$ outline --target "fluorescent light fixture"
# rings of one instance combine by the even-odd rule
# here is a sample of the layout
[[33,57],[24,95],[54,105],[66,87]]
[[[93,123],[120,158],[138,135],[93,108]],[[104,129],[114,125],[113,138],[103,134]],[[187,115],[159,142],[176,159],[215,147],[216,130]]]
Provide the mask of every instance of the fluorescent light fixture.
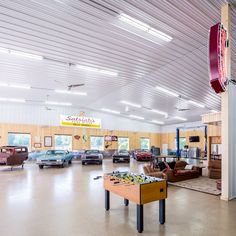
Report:
[[151,120],[151,122],[158,124],[166,124],[164,122],[156,120]]
[[152,112],[166,116],[168,116],[168,113],[166,112],[160,111],[155,109],[151,109]]
[[9,84],[9,87],[13,88],[26,89],[30,89],[31,87],[27,85],[11,84]]
[[0,98],[0,101],[11,102],[17,102],[22,103],[27,102],[23,99],[9,98]]
[[112,110],[107,108],[103,108],[100,110],[107,112],[116,114],[120,114],[120,112],[115,110]]
[[45,104],[52,105],[66,106],[72,106],[72,103],[61,102],[51,101],[46,101]]
[[119,20],[125,23],[142,31],[152,35],[153,36],[158,38],[166,42],[170,42],[173,38],[170,36],[160,31],[153,28],[149,25],[132,17],[122,13],[122,14],[119,15]]
[[139,104],[134,103],[127,101],[122,100],[121,102],[120,100],[121,103],[135,107],[140,108],[141,108],[141,105]]
[[85,96],[88,94],[85,92],[76,92],[67,90],[63,90],[57,89],[54,91],[57,93],[67,94],[72,95],[76,95]]
[[210,110],[211,113],[218,113],[220,111],[214,110]]
[[0,87],[8,87],[12,88],[25,89],[30,89],[31,87],[29,85],[15,84],[1,83],[0,82]]
[[191,100],[190,100],[187,102],[198,107],[205,108],[205,105]]
[[39,55],[32,54],[18,51],[5,48],[0,48],[0,53],[6,53],[16,56],[27,58],[37,60],[43,60],[43,57]]
[[6,53],[6,54],[10,53],[8,49],[4,48],[0,48],[0,53]]
[[92,67],[84,66],[80,65],[76,65],[76,68],[87,71],[92,72],[99,73],[111,76],[117,76],[118,74],[118,73],[113,71],[102,69],[100,69]]
[[156,86],[156,89],[159,91],[171,96],[175,97],[179,97],[179,95],[178,94],[167,89],[159,86]]
[[176,116],[172,118],[180,120],[184,121],[187,121],[187,119],[182,117]]
[[133,115],[129,115],[130,118],[133,118],[142,120],[146,119],[144,117]]

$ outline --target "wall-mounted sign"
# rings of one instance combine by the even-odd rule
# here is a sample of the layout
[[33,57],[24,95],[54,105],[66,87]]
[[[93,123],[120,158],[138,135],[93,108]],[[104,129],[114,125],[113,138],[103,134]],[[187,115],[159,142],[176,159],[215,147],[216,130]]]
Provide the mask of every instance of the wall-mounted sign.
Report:
[[106,135],[104,138],[105,141],[108,142],[114,141],[118,141],[118,137],[116,136],[114,136]]
[[227,79],[225,73],[225,50],[227,42],[227,33],[222,24],[218,23],[210,28],[209,39],[209,66],[210,80],[210,84],[213,89],[216,93],[221,93],[225,91],[226,91],[226,87]]
[[63,126],[83,127],[92,128],[101,128],[101,119],[93,118],[89,117],[77,116],[72,116],[60,115],[60,125]]

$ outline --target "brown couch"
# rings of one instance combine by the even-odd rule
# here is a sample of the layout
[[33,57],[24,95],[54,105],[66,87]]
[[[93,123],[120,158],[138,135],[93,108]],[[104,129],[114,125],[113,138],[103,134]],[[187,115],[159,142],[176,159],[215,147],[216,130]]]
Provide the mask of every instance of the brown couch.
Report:
[[143,168],[144,173],[145,175],[159,178],[164,178],[162,179],[166,178],[166,175],[158,169],[154,169],[149,163],[148,165],[144,165]]
[[209,178],[214,179],[221,179],[221,160],[211,160],[210,162],[209,160],[208,169],[208,174]]
[[176,182],[199,177],[199,168],[194,166],[193,166],[191,170],[185,170],[185,167],[188,163],[184,161],[178,161],[175,166],[174,169],[167,168],[163,171],[165,174],[167,178],[167,181],[172,182]]

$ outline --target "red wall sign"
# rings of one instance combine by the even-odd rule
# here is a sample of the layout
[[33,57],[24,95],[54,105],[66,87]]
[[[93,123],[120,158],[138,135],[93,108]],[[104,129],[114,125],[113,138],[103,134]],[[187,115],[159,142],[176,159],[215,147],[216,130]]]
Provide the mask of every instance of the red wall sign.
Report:
[[218,23],[210,28],[209,41],[209,64],[210,80],[210,84],[213,89],[216,93],[221,93],[225,91],[226,89],[226,85],[227,79],[225,75],[225,50],[227,39],[227,33],[222,24]]

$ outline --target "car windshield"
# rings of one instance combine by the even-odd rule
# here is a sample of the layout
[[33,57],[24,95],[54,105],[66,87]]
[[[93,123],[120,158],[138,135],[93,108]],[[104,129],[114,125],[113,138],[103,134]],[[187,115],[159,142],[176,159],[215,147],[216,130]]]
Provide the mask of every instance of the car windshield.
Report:
[[129,151],[125,150],[119,150],[119,153],[127,153]]
[[85,153],[88,154],[98,154],[99,152],[99,150],[86,150]]
[[46,155],[53,155],[60,156],[65,154],[65,151],[61,150],[48,150],[46,153]]

